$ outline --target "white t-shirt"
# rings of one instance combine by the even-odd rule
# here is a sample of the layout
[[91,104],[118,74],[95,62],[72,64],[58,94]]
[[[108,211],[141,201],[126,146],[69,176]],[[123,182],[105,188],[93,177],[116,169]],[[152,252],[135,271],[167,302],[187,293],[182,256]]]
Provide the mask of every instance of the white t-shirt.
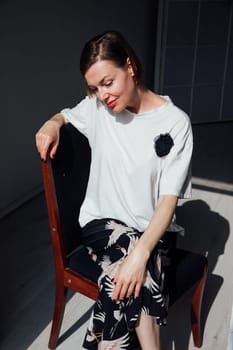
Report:
[[[91,163],[90,174],[85,198],[80,210],[79,222],[82,227],[93,219],[110,218],[119,219],[131,227],[135,227],[140,231],[144,231],[150,222],[160,195],[172,194],[182,198],[190,198],[191,194],[190,169],[190,163],[192,151],[192,132],[189,118],[186,114],[174,105],[168,97],[163,105],[150,111],[139,114],[134,114],[126,110],[120,113],[115,113],[102,103],[95,97],[87,97],[72,109],[65,109],[61,111],[66,121],[71,123],[82,133],[87,137],[91,148]],[[169,153],[162,158],[157,155],[154,146],[154,139],[160,135],[169,133],[174,143]],[[173,224],[172,230],[176,230]]]

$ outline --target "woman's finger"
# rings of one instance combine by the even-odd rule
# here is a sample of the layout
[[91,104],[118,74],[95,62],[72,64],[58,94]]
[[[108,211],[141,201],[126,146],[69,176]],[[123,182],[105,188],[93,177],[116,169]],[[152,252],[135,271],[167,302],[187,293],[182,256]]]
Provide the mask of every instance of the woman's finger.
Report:
[[57,142],[52,146],[51,150],[50,155],[51,158],[54,158],[55,155],[58,147],[59,142]]
[[133,294],[134,294],[135,287],[135,283],[131,283],[127,291],[126,296],[128,298]]
[[137,298],[139,297],[142,284],[143,283],[140,283],[138,282],[135,287],[134,293],[134,297]]
[[49,147],[52,142],[52,140],[49,136],[45,135],[41,135],[41,143],[40,150],[41,158],[45,160],[46,160],[46,157],[48,150]]
[[114,301],[119,300],[119,297],[122,286],[119,281],[115,284],[114,292],[113,290],[112,300]]
[[128,283],[124,283],[121,287],[119,295],[119,300],[124,300],[127,294],[128,289],[129,287]]

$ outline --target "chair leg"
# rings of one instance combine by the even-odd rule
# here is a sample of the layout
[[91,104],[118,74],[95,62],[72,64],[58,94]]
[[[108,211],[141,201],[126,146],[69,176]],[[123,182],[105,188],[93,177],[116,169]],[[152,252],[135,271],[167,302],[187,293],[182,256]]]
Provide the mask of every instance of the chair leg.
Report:
[[202,277],[195,288],[194,292],[192,296],[191,315],[192,334],[193,336],[194,346],[198,348],[200,348],[202,345],[201,323],[201,308],[203,295],[205,284],[207,272],[207,263],[204,267],[203,275]]
[[63,285],[63,281],[62,279],[62,283],[57,283],[56,288],[56,293],[54,307],[54,311],[52,324],[49,341],[48,346],[49,349],[55,349],[57,344],[58,338],[60,331],[65,309],[66,297],[68,289]]

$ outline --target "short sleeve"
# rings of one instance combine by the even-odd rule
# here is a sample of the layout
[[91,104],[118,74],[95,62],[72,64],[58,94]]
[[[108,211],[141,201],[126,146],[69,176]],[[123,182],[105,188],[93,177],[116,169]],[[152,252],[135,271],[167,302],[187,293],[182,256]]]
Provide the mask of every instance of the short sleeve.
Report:
[[86,97],[85,99],[84,99],[78,104],[73,108],[67,108],[63,109],[60,113],[64,116],[65,120],[66,123],[70,123],[75,127],[83,134],[88,138],[90,133],[90,128],[92,124],[91,121],[93,114],[93,109],[95,102],[95,98]]
[[191,124],[187,115],[183,115],[176,123],[170,134],[173,140],[174,144],[171,149],[168,155],[161,158],[161,174],[159,186],[159,195],[171,194],[179,197],[180,198],[191,198],[191,162],[193,146],[193,138]]

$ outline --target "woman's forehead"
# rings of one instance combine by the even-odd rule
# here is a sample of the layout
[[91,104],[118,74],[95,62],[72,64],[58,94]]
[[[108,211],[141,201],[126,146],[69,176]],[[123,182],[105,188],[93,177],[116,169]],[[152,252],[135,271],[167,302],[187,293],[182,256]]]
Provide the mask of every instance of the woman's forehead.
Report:
[[87,71],[85,75],[85,79],[89,86],[90,85],[94,85],[99,84],[102,80],[115,74],[120,70],[123,69],[118,67],[117,67],[113,61],[107,60],[100,60],[91,65],[90,67]]

